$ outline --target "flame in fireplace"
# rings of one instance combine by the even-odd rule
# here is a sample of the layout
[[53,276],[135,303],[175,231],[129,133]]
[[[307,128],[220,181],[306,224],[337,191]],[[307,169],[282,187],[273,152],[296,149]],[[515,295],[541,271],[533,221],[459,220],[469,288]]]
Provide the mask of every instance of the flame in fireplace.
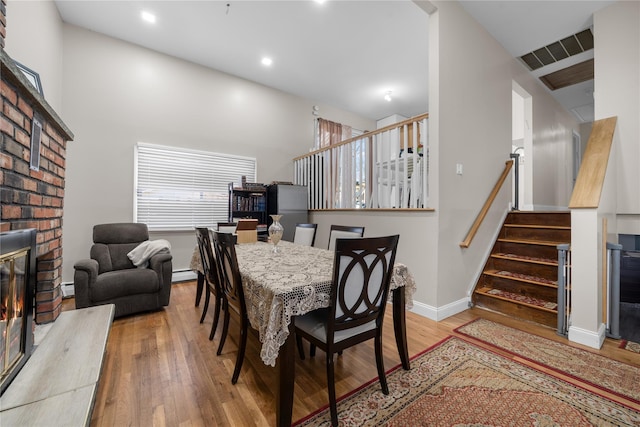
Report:
[[28,258],[28,250],[23,250],[3,255],[0,259],[0,328],[2,339],[0,346],[0,371],[2,377],[21,356],[22,346],[22,334],[25,326],[22,320],[26,289],[25,265]]

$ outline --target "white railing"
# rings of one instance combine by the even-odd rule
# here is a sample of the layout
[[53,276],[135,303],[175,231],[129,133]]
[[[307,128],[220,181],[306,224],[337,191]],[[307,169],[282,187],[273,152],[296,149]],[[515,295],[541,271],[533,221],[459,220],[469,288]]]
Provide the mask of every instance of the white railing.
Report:
[[294,159],[294,184],[307,186],[309,194],[309,209],[371,209],[388,208],[419,209],[428,208],[428,154],[427,125],[428,113],[352,138]]

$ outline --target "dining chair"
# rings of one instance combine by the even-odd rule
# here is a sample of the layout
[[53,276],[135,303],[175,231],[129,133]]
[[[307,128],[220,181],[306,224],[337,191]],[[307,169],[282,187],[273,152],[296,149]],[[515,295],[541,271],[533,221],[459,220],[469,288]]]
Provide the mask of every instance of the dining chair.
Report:
[[331,225],[330,232],[328,250],[333,251],[335,247],[335,242],[337,238],[359,238],[363,237],[364,233],[364,227],[353,226]]
[[210,295],[213,294],[215,299],[213,322],[209,338],[212,341],[219,321],[220,310],[223,304],[223,296],[220,287],[220,281],[217,263],[215,259],[213,247],[209,229],[205,227],[196,227],[196,235],[202,264],[204,280],[207,288],[203,310],[200,323],[203,323],[207,312],[210,300]]
[[230,222],[218,222],[217,225],[217,231],[223,233],[229,233],[233,234],[236,232],[237,224],[238,223]]
[[294,236],[293,243],[298,244],[309,246],[313,246],[314,245],[317,228],[317,224],[307,223],[296,224]]
[[213,236],[214,248],[220,274],[220,286],[223,297],[224,320],[222,334],[217,351],[217,355],[221,354],[226,338],[228,331],[230,312],[232,311],[239,317],[240,327],[239,347],[231,383],[235,385],[238,379],[243,362],[246,346],[248,327],[249,323],[241,278],[235,250],[235,241],[231,233],[213,232]]
[[[295,332],[298,349],[302,350],[301,337],[326,352],[326,364],[329,399],[332,425],[337,426],[337,415],[334,370],[334,354],[355,345],[373,338],[375,342],[375,356],[379,380],[384,394],[389,394],[385,373],[382,349],[382,336],[384,315],[397,248],[399,235],[382,237],[347,239],[337,239],[334,260],[334,266],[329,308],[316,310],[295,318]],[[300,351],[300,357],[304,360],[304,353]]]

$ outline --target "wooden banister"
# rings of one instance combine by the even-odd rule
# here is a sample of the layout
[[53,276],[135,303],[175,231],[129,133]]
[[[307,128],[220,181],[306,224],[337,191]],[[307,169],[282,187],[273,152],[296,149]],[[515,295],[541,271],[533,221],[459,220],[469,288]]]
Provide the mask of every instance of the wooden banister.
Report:
[[592,130],[587,145],[569,204],[569,208],[573,209],[584,208],[598,208],[603,186],[615,129],[617,121],[617,117],[604,118],[593,122]]
[[505,167],[503,171],[486,201],[471,227],[466,237],[459,245],[463,248],[467,248],[469,247],[488,211],[497,196],[500,189],[504,183],[513,165],[513,160],[509,160],[505,162]]
[[371,137],[374,135],[383,133],[396,128],[401,128],[405,125],[410,125],[415,122],[428,118],[429,114],[426,113],[418,115],[400,122],[395,123],[382,128],[367,132],[357,136],[323,148],[302,155],[294,158],[293,162],[315,154],[334,149],[343,145],[349,144],[349,143]]

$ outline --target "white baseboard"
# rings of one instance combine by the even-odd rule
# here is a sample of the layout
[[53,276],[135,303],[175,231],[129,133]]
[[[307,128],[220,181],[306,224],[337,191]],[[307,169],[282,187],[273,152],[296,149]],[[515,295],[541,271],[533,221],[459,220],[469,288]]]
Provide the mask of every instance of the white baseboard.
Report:
[[429,305],[414,301],[414,307],[410,310],[417,314],[435,321],[439,321],[468,309],[470,300],[469,298],[464,298],[441,307],[434,307]]
[[569,341],[588,346],[595,349],[600,349],[602,346],[606,336],[606,327],[604,323],[601,323],[599,328],[597,332],[591,331],[573,326],[569,326],[568,337]]
[[173,271],[172,276],[172,282],[178,282],[195,280],[197,279],[197,275],[194,271],[190,270],[180,270],[176,271]]

